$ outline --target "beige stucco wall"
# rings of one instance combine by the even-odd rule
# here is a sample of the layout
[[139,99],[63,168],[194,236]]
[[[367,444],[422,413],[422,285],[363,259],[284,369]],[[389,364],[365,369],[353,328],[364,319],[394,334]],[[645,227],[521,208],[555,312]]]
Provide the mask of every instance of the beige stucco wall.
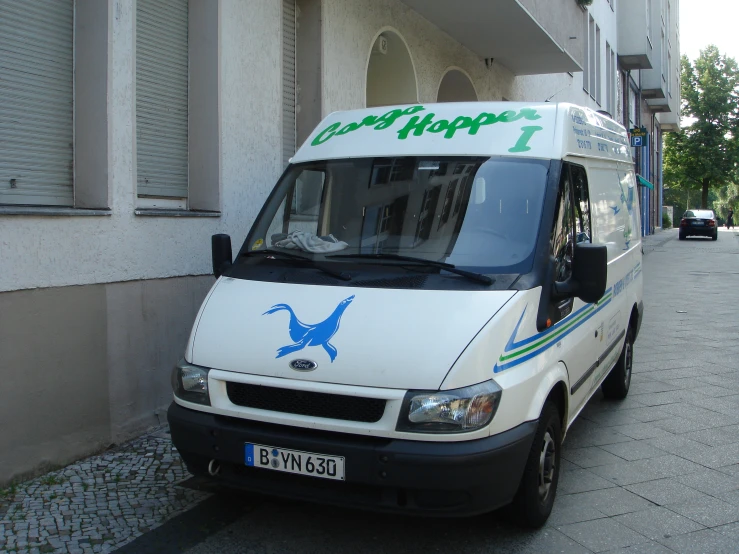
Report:
[[0,389],[0,420],[5,423],[0,430],[0,485],[36,470],[65,464],[105,446],[123,441],[148,427],[165,422],[164,410],[171,400],[170,369],[184,351],[192,322],[203,299],[214,281],[212,277],[179,278],[19,291],[0,294],[0,363],[3,385]]

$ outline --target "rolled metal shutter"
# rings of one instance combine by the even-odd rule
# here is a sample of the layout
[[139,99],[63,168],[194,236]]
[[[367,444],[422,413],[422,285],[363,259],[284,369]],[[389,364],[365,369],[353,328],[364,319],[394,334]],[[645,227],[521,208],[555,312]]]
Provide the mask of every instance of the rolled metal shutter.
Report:
[[137,0],[136,27],[136,129],[137,151],[137,190],[139,195],[185,198],[188,193],[188,0]]
[[73,55],[74,0],[0,0],[0,204],[18,204],[72,206],[73,202]]
[[283,0],[283,44],[282,67],[282,83],[283,145],[282,149],[283,159],[283,165],[286,166],[296,150],[296,0]]

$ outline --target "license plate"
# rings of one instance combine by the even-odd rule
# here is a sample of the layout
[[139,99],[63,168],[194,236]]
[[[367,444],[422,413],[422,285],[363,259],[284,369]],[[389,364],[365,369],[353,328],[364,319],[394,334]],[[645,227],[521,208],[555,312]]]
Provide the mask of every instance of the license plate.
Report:
[[702,221],[694,221],[693,224],[695,226],[703,226],[704,224],[704,222]]
[[245,466],[258,467],[283,472],[336,480],[344,480],[344,457],[333,456],[285,449],[263,445],[246,443],[245,448]]

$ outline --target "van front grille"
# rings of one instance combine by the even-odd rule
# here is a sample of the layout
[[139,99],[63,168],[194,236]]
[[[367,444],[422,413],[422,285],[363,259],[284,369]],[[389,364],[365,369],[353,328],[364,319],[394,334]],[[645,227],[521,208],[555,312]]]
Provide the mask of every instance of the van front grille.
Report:
[[367,398],[296,390],[231,382],[227,382],[227,393],[230,401],[239,406],[284,413],[359,422],[374,423],[380,420],[384,413],[386,401],[382,399]]

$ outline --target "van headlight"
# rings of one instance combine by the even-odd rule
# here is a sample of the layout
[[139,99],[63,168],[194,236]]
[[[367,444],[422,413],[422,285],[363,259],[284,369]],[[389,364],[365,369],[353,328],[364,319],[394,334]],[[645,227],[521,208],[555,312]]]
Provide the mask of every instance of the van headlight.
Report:
[[473,431],[488,425],[494,416],[500,403],[502,389],[495,381],[491,380],[472,386],[448,391],[408,391],[404,398],[396,430],[408,432],[427,433],[456,433]]
[[173,369],[171,377],[173,390],[176,397],[186,401],[210,406],[210,401],[208,387],[208,375],[209,369],[188,363],[182,358]]

